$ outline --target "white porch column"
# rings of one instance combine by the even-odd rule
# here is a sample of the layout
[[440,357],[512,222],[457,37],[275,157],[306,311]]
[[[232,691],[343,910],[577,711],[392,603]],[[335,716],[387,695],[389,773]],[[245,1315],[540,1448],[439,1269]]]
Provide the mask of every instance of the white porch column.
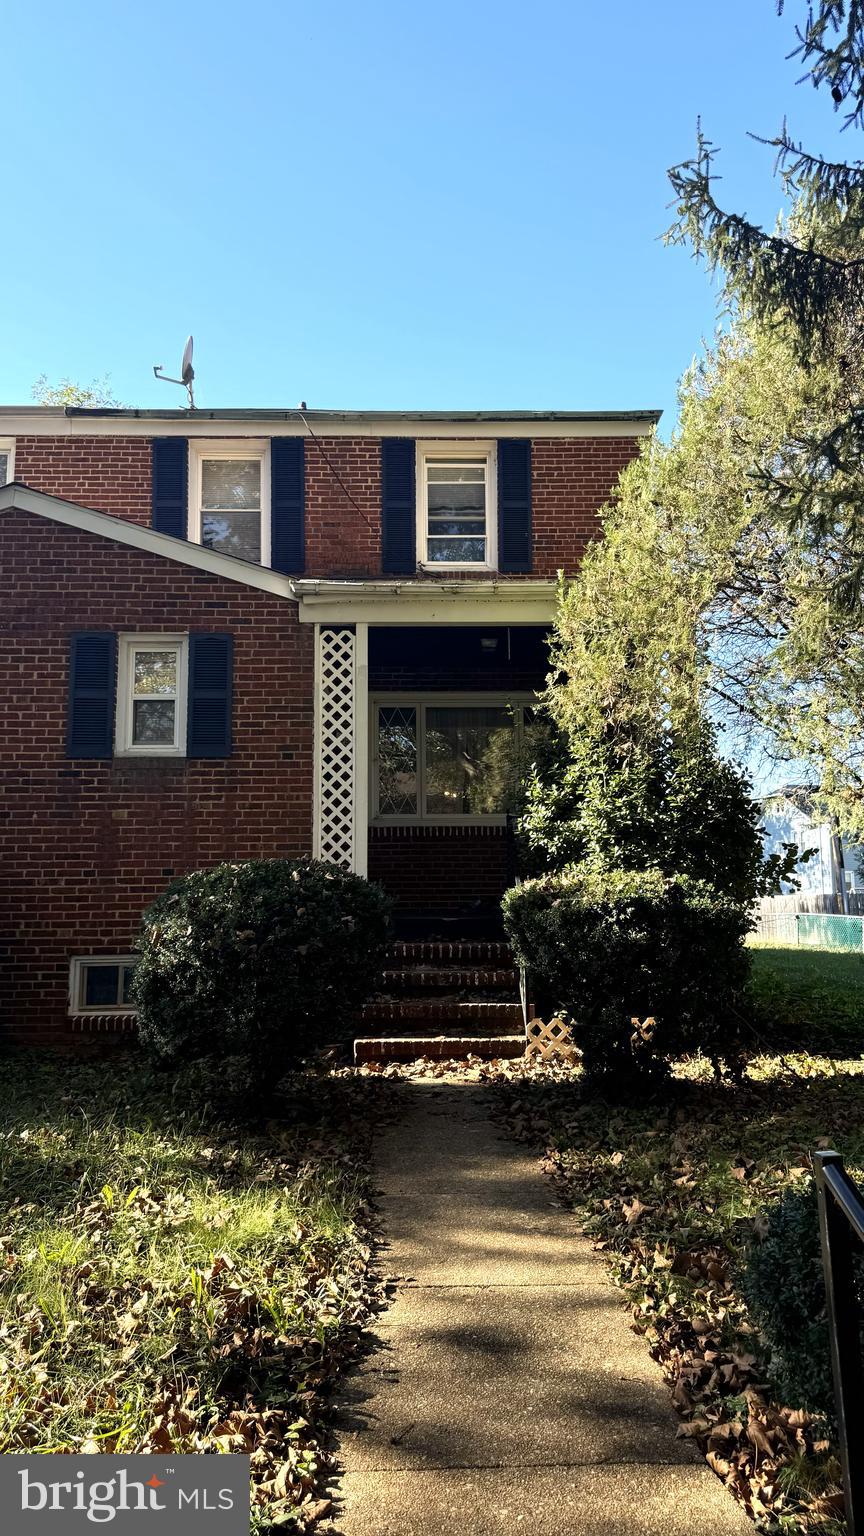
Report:
[[349,626],[315,624],[315,672],[313,856],[366,874],[367,865],[368,785],[368,627],[366,623]]

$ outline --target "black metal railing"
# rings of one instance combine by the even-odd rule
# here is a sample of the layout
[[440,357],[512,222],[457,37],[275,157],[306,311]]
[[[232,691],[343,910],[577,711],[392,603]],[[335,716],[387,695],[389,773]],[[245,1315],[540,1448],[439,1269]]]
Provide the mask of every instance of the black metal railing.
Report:
[[814,1153],[814,1171],[816,1180],[834,1388],[845,1499],[848,1536],[864,1536],[864,1368],[861,1345],[861,1316],[857,1270],[864,1243],[864,1199],[857,1185],[844,1168],[842,1156],[834,1150]]

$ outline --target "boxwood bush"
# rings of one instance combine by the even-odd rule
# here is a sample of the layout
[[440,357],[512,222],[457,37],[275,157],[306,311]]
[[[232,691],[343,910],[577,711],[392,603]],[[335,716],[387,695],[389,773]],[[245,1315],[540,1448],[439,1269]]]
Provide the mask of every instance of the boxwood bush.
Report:
[[[587,1074],[610,1083],[629,1079],[634,1073],[664,1075],[669,1058],[699,1048],[716,1059],[734,1062],[739,1056],[737,1003],[748,979],[749,956],[744,943],[750,920],[746,906],[705,882],[653,871],[606,871],[582,864],[511,887],[504,899],[504,922],[515,953],[527,970],[541,1014],[560,1011],[572,1018]],[[645,1034],[633,1030],[632,1019],[657,1021]]]
[[314,1045],[345,1037],[352,1030],[352,1015],[375,987],[388,928],[389,900],[380,888],[329,863],[274,859],[222,865],[190,874],[172,885],[144,914],[133,986],[142,1043],[164,1061],[180,1065],[207,1058],[243,1063],[250,1091],[265,1081],[273,1082]]
[[[752,1315],[770,1349],[770,1370],[775,1391],[782,1402],[825,1414],[832,1421],[835,1414],[825,1287],[823,1275],[815,1182],[811,1178],[804,1187],[787,1192],[768,1216],[767,1235],[751,1242],[741,1286]],[[864,1294],[864,1260],[857,1261],[859,1308]]]

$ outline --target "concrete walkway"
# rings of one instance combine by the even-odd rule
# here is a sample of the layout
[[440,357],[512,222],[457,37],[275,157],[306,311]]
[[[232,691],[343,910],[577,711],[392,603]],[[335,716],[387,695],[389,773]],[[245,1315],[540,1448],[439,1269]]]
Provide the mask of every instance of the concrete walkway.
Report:
[[570,1213],[553,1205],[553,1190],[530,1155],[505,1138],[488,1118],[482,1087],[415,1080],[406,1116],[381,1139],[378,1160],[390,1270],[403,1280],[393,1305],[376,1326],[377,1345],[342,1392],[341,1456],[344,1467],[336,1528],[347,1536],[501,1536],[514,1532],[554,1536],[741,1536],[752,1526],[691,1446],[675,1438],[677,1423],[659,1372],[644,1344],[630,1329],[619,1297]]

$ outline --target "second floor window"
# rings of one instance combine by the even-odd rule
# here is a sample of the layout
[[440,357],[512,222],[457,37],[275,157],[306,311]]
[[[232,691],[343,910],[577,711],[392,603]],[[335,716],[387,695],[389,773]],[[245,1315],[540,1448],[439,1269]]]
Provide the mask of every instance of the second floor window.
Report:
[[427,567],[495,569],[496,560],[495,457],[492,444],[420,444],[418,450],[418,547],[420,564]]
[[237,441],[190,444],[190,536],[214,551],[255,563],[269,563],[269,535],[268,452],[266,444]]
[[0,486],[7,484],[14,478],[14,441],[10,439],[0,439]]

